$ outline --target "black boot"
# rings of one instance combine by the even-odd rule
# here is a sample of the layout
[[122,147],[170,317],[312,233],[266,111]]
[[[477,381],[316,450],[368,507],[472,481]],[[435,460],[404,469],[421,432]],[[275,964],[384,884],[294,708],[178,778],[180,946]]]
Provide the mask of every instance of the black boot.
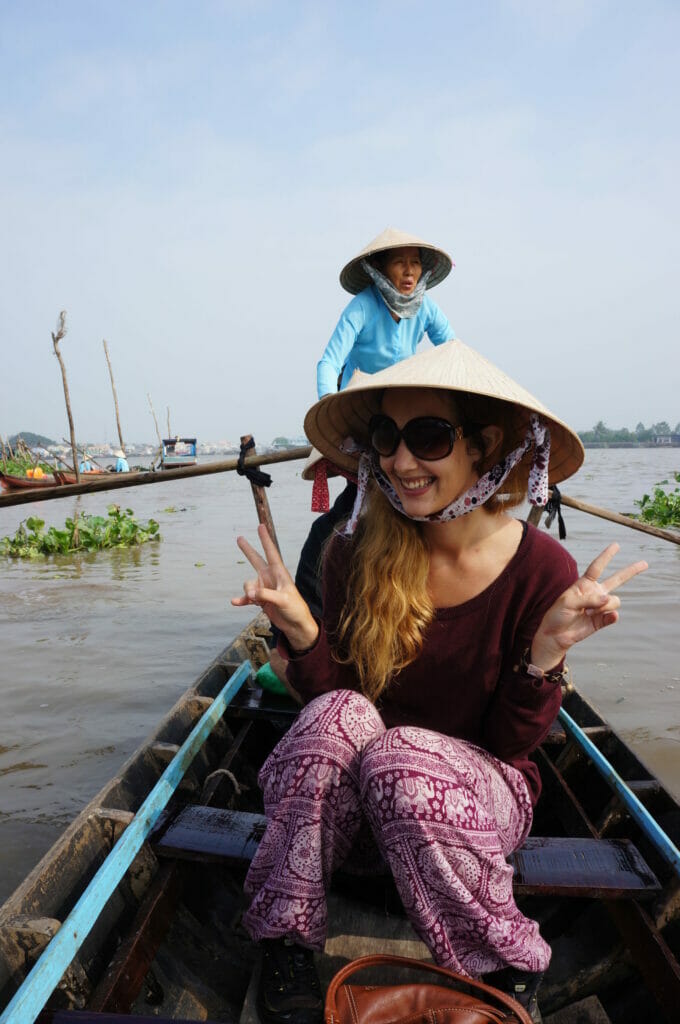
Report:
[[514,998],[519,1004],[525,1008],[534,1024],[543,1024],[543,1019],[538,1004],[537,993],[545,972],[529,972],[513,968],[508,968],[502,983],[498,986]]
[[323,1006],[319,981],[314,962],[312,951],[298,945],[287,939],[282,938],[261,941],[262,955],[261,972],[257,995],[257,1010],[262,1024],[321,1024],[323,1017]]
[[530,972],[515,968],[510,967],[488,974],[484,978],[485,982],[511,996],[526,1010],[532,1020],[532,1024],[543,1024],[543,1020],[537,1000],[537,993],[544,976],[544,972]]

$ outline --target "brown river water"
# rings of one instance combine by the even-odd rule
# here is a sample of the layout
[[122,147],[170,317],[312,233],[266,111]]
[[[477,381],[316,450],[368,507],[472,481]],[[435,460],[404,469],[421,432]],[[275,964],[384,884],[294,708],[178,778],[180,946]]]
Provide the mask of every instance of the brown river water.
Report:
[[[0,901],[12,891],[84,805],[116,771],[188,685],[251,617],[250,611],[231,608],[229,597],[239,592],[247,567],[234,541],[239,533],[254,536],[256,519],[248,482],[232,473],[0,509],[0,537],[15,531],[20,521],[32,513],[57,526],[79,509],[101,514],[110,500],[132,508],[140,520],[152,516],[160,520],[162,540],[137,549],[27,562],[0,560],[1,689],[0,746]],[[644,557],[650,570],[626,585],[620,623],[574,648],[569,659],[576,683],[673,792],[680,797],[680,615],[680,547],[566,508],[567,546],[582,569],[612,539],[622,545],[615,566]],[[571,497],[626,513],[635,510],[634,500],[680,467],[679,450],[589,450],[584,468],[562,488]],[[268,493],[283,555],[292,571],[314,515],[308,510],[312,486],[299,480],[300,462],[270,467],[274,482]]]

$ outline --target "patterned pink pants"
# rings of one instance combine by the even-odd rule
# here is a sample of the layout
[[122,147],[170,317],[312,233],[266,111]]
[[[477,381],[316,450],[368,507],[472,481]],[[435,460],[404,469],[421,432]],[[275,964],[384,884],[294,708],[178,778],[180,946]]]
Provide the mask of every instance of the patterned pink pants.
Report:
[[358,693],[339,689],[309,703],[262,767],[259,778],[269,824],[246,878],[245,890],[253,898],[243,921],[254,940],[287,935],[310,949],[323,950],[327,925],[326,893],[333,871],[343,865],[349,870],[377,873],[388,864],[413,928],[428,947],[436,963],[475,977],[509,965],[532,971],[546,970],[551,950],[539,934],[538,925],[521,914],[512,896],[512,870],[504,858],[522,843],[532,824],[532,807],[522,774],[476,746],[417,727],[386,728],[374,706]]

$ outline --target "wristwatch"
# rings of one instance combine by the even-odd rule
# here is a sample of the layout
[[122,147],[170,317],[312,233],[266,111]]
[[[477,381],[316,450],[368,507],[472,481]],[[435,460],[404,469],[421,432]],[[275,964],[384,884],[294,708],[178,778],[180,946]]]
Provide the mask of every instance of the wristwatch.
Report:
[[557,670],[546,671],[539,667],[529,662],[530,648],[527,648],[523,653],[517,669],[522,671],[523,673],[539,680],[544,679],[549,682],[554,683],[562,682],[565,676],[565,672],[564,668]]

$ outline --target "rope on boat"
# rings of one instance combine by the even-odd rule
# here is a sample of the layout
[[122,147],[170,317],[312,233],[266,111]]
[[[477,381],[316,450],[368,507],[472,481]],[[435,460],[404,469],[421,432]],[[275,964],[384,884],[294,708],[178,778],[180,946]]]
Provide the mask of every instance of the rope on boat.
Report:
[[247,441],[241,440],[240,451],[236,472],[241,476],[245,475],[248,480],[254,485],[264,487],[268,487],[272,484],[272,479],[271,475],[255,468],[246,466],[244,462],[247,452],[255,448],[255,440],[250,436]]

